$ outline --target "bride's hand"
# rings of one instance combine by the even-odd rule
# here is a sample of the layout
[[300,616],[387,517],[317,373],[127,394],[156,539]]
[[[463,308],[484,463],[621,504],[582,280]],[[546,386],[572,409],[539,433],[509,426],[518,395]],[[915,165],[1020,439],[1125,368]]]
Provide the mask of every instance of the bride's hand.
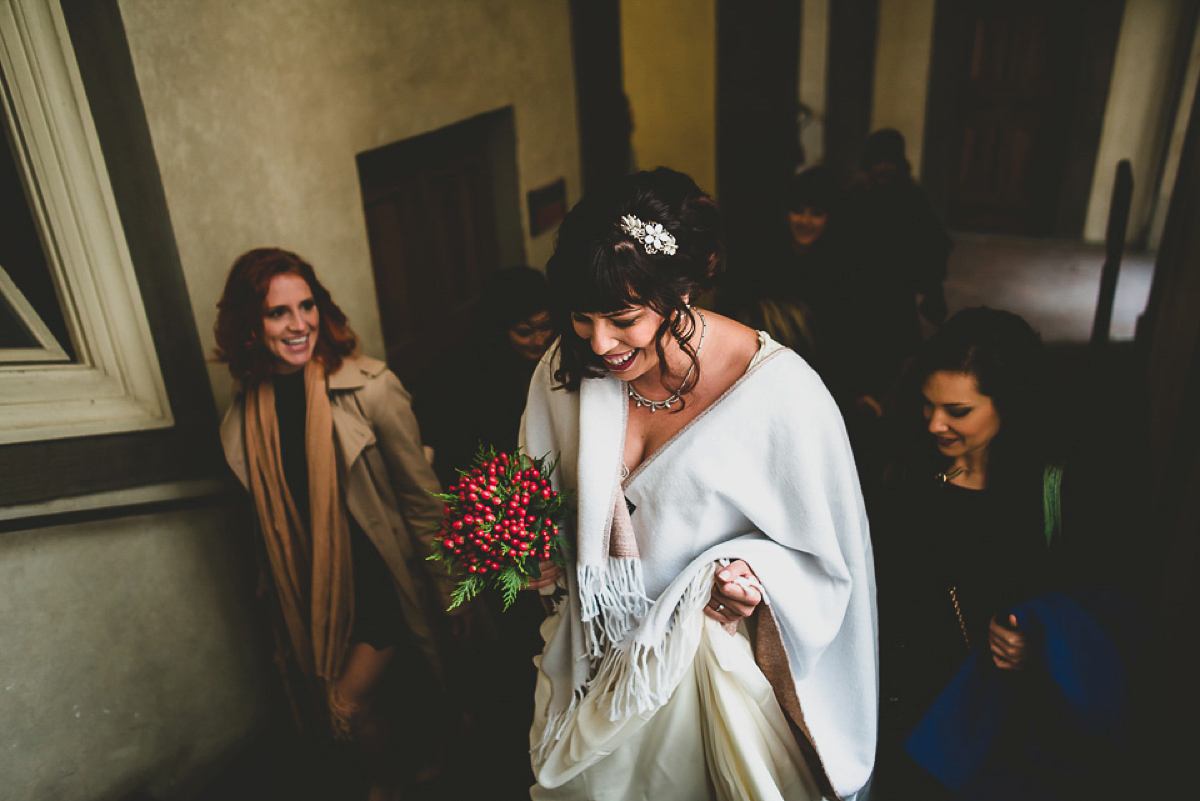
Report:
[[540,578],[530,578],[525,585],[525,589],[537,590],[555,583],[563,573],[562,569],[556,565],[551,561],[547,560],[539,562],[539,566],[541,574]]
[[733,623],[752,614],[763,597],[758,579],[745,561],[738,560],[726,566],[719,568],[714,578],[712,596],[704,611],[707,616],[721,623]]

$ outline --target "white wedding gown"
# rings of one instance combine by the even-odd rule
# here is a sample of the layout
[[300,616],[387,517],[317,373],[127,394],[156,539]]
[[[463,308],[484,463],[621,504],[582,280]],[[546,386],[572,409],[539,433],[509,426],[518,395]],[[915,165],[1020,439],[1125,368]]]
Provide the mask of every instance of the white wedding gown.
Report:
[[[700,607],[676,624],[703,627],[695,659],[668,702],[648,719],[637,717],[613,722],[590,697],[581,702],[568,751],[570,757],[583,759],[601,749],[608,754],[568,782],[552,789],[536,786],[530,791],[533,801],[778,801],[813,801],[822,798],[767,680],[756,665],[744,627],[731,636],[720,624],[705,617]],[[543,676],[539,676],[538,696],[550,692]]]

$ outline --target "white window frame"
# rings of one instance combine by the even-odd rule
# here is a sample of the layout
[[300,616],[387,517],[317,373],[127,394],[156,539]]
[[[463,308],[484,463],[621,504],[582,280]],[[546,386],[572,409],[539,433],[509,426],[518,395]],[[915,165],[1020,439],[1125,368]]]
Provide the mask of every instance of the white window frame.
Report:
[[174,422],[124,233],[61,8],[52,0],[0,0],[0,61],[5,79],[0,98],[17,162],[76,353],[76,361],[68,364],[29,364],[0,356],[0,444],[103,434],[168,427]]

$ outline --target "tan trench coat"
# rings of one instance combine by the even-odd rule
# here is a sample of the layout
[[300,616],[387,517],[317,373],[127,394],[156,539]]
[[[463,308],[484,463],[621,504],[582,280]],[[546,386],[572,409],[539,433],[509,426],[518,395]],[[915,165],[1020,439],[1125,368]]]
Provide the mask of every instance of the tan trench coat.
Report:
[[[391,571],[405,618],[415,640],[439,675],[441,665],[429,618],[449,606],[450,579],[440,564],[426,561],[442,512],[441,502],[430,494],[441,489],[422,448],[417,421],[411,410],[410,395],[382,361],[363,356],[350,356],[328,380],[334,433],[339,457],[339,477],[348,512],[368,536]],[[221,423],[221,438],[228,463],[243,485],[249,489],[244,439],[244,396],[240,392]],[[431,602],[442,604],[440,609],[430,609]]]

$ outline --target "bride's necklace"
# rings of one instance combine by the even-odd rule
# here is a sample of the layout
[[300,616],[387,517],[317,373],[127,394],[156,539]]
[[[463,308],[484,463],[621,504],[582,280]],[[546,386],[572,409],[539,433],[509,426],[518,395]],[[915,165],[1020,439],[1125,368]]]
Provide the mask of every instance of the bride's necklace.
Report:
[[[629,398],[635,402],[635,408],[647,407],[653,412],[660,410],[669,410],[672,404],[680,401],[680,395],[674,391],[668,398],[661,400],[651,400],[640,394],[633,386],[631,382],[625,382]],[[704,342],[706,330],[706,318],[698,307],[695,311],[699,315],[702,325],[700,338],[695,351],[697,359]],[[695,369],[695,362],[692,362],[680,386],[686,386]]]

